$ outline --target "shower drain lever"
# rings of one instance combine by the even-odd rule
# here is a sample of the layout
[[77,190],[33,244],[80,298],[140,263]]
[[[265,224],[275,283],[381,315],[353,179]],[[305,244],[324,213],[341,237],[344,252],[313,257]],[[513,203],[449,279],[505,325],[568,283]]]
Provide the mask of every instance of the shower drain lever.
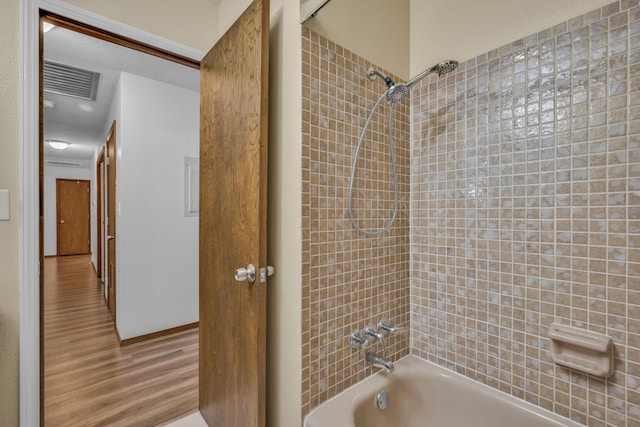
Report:
[[387,408],[389,403],[389,395],[388,391],[385,389],[376,394],[375,399],[375,403],[377,408],[381,410],[383,410]]

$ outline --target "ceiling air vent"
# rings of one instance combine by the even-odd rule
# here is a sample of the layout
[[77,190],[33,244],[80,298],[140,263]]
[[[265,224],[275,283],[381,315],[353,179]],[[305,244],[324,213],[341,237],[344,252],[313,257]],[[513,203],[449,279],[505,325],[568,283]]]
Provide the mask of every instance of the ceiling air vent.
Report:
[[55,166],[81,166],[84,165],[80,162],[69,161],[63,160],[47,160],[44,162],[48,165]]
[[94,72],[73,67],[66,65],[44,60],[44,91],[48,92],[82,99],[86,100],[95,101],[100,74]]

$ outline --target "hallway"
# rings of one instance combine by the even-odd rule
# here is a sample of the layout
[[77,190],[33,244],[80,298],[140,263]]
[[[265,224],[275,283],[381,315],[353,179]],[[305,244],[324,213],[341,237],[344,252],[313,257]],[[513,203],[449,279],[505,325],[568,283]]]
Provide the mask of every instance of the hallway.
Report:
[[45,425],[49,427],[68,426],[155,426],[197,410],[198,404],[198,330],[196,329],[123,347],[119,347],[115,334],[114,325],[103,296],[103,287],[97,279],[89,255],[46,258],[44,302]]

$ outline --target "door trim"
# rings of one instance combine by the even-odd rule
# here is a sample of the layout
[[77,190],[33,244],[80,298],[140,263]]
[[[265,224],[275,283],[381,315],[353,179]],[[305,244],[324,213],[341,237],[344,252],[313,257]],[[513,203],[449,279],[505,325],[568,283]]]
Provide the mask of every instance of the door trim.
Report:
[[[108,236],[117,236],[117,221],[116,217],[117,195],[116,183],[117,179],[117,123],[114,119],[105,139],[105,144],[106,156],[109,161],[105,166],[105,198],[106,202],[105,209],[105,234],[106,238],[105,245],[105,276],[104,278],[107,306],[114,322],[114,328],[119,342],[121,341],[118,329],[116,313],[117,307],[116,299],[117,291],[117,240],[113,241],[108,238]],[[111,265],[114,265],[114,271],[111,271]]]
[[88,25],[82,22],[66,18],[58,14],[50,12],[45,7],[41,11],[41,16],[45,17],[47,21],[55,25],[66,29],[125,47],[149,54],[190,67],[198,67],[199,61],[180,55],[171,53],[159,48],[155,48],[146,43],[134,40],[126,36],[114,34],[113,32],[102,29],[95,28],[95,26]]
[[98,279],[104,282],[103,271],[102,272],[104,259],[103,260],[104,242],[104,212],[103,208],[104,196],[104,168],[101,174],[99,169],[104,167],[105,146],[101,150],[96,163],[96,253],[96,271]]
[[40,10],[46,10],[61,17],[88,25],[147,45],[154,48],[199,62],[205,53],[186,46],[56,0],[26,0],[19,2],[20,24],[20,125],[20,196],[22,207],[20,218],[19,251],[19,286],[20,294],[19,337],[20,427],[31,427],[40,425],[42,420],[42,407],[41,344],[40,284],[42,257],[42,249],[40,220],[40,178],[41,168],[39,161],[41,143],[40,120],[41,102],[40,98],[39,65],[40,38],[39,21]]
[[177,333],[195,329],[199,327],[199,321],[163,330],[135,337],[126,339],[121,339],[118,332],[117,336],[120,346],[126,346],[150,340],[157,338],[175,334]]

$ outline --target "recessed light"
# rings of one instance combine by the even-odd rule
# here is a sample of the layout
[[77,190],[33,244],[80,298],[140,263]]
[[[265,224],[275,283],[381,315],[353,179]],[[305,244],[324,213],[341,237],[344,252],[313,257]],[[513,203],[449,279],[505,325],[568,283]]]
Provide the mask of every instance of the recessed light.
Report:
[[47,144],[53,148],[59,150],[63,150],[67,148],[70,144],[70,143],[62,141],[54,140],[46,140]]

